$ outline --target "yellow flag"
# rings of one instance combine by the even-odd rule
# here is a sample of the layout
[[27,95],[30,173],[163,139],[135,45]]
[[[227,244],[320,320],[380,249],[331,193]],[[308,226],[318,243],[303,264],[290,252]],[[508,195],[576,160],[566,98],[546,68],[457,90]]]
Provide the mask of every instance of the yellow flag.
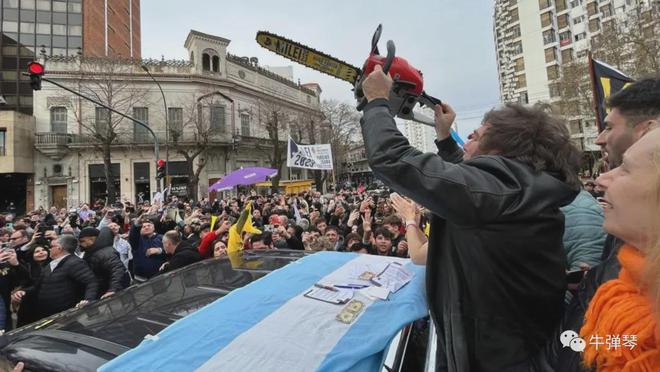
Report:
[[215,223],[217,222],[218,216],[211,216],[211,218],[210,231],[213,232],[214,230]]
[[242,213],[238,220],[229,230],[229,236],[228,240],[227,249],[228,253],[240,252],[243,248],[243,242],[241,236],[243,232],[248,232],[254,234],[261,234],[261,231],[252,226],[251,209],[251,203],[248,203]]

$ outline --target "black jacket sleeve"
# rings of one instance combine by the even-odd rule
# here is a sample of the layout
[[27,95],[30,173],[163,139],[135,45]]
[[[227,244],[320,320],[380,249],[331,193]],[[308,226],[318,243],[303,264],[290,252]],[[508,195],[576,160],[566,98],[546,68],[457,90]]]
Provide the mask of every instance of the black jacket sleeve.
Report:
[[369,164],[375,174],[394,190],[411,198],[437,215],[460,225],[475,225],[490,221],[500,216],[518,199],[523,186],[499,156],[480,156],[475,159],[457,164],[446,161],[436,154],[420,152],[411,146],[406,138],[400,133],[390,112],[388,100],[378,99],[369,103],[365,108],[361,124]]
[[130,231],[129,232],[128,241],[130,245],[133,252],[134,253],[139,248],[140,228],[140,227],[135,225],[135,223],[131,223]]
[[98,290],[98,282],[94,274],[85,262],[81,259],[70,259],[71,263],[67,264],[67,276],[85,288],[84,296],[83,299],[90,301],[97,299],[99,297]]
[[180,252],[176,252],[171,258],[168,263],[165,267],[162,272],[167,272],[175,270],[186,266],[201,260],[201,255],[195,250],[187,249]]
[[286,239],[286,241],[288,249],[297,250],[304,250],[304,245],[297,237],[293,236],[288,239]]
[[114,251],[111,251],[112,254],[108,254],[104,261],[105,268],[109,275],[110,279],[108,291],[112,292],[116,292],[121,290],[125,288],[127,283],[126,276],[127,275],[125,266],[124,266],[119,257]]
[[463,161],[463,151],[457,144],[451,136],[443,140],[436,140],[434,141],[438,150],[438,154],[442,159],[446,161],[454,164],[459,163]]

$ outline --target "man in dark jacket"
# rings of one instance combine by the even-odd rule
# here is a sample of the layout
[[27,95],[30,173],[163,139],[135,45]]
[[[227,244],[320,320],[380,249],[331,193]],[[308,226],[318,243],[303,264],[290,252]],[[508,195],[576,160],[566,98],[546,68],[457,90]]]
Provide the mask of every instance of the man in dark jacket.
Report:
[[133,273],[136,279],[148,279],[157,274],[159,269],[166,260],[166,256],[163,249],[162,236],[156,233],[154,222],[145,218],[142,222],[138,221],[131,227],[128,239],[131,246],[133,259]]
[[63,235],[51,242],[50,254],[52,261],[45,267],[35,285],[22,291],[16,291],[12,296],[12,300],[19,303],[26,294],[36,296],[36,312],[39,318],[44,318],[76,306],[82,306],[98,297],[98,283],[94,275],[85,262],[74,254],[78,244],[77,240],[71,235]]
[[482,126],[473,133],[464,147],[465,157],[449,134],[455,115],[448,105],[436,105],[436,118],[441,156],[417,151],[397,129],[388,102],[392,82],[378,66],[362,85],[368,102],[361,123],[369,164],[377,177],[397,192],[406,195],[433,213],[426,266],[427,293],[431,316],[437,328],[438,343],[437,354],[438,370],[473,371],[529,370],[532,358],[548,340],[561,316],[565,289],[565,256],[562,245],[564,219],[558,208],[571,202],[579,192],[578,167],[581,153],[573,145],[564,123],[551,117],[541,109],[512,105],[487,113]]
[[114,240],[112,231],[107,227],[103,227],[100,231],[91,227],[87,227],[82,229],[79,235],[79,240],[81,249],[84,253],[83,259],[90,267],[98,281],[99,285],[99,295],[104,298],[113,294],[125,288],[129,285],[130,279],[126,269],[113,246]]
[[182,240],[178,232],[173,230],[167,232],[163,237],[163,246],[166,253],[171,256],[168,262],[164,263],[160,270],[163,272],[172,271],[199,261],[202,260],[200,253],[186,241]]

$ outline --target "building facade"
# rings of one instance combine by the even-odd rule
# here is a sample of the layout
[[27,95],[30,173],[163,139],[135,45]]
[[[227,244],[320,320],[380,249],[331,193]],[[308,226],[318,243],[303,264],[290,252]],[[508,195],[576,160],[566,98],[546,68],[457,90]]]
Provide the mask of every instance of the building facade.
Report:
[[[622,0],[496,0],[494,11],[494,35],[500,86],[500,93],[502,102],[512,102],[529,103],[544,102],[553,103],[560,99],[560,88],[558,84],[562,65],[577,61],[586,64],[588,54],[603,31],[612,22],[624,24],[630,17],[657,5],[658,1]],[[568,117],[570,131],[576,143],[585,151],[596,151],[600,149],[593,143],[598,133],[593,115],[586,117]]]
[[[272,154],[272,134],[269,125],[276,112],[280,125],[277,131],[285,150],[288,128],[311,121],[321,122],[320,89],[317,85],[303,86],[260,67],[255,59],[232,56],[227,50],[230,40],[192,30],[184,43],[190,57],[187,61],[143,60],[136,65],[134,60],[114,62],[76,57],[57,57],[46,59],[47,77],[98,97],[104,91],[115,89],[115,108],[144,122],[154,131],[160,142],[160,158],[164,159],[169,148],[169,180],[174,194],[186,195],[188,185],[187,158],[174,146],[174,141],[190,155],[203,136],[208,136],[208,150],[194,159],[193,169],[204,160],[197,192],[198,197],[215,197],[207,192],[208,186],[229,172],[241,167],[256,166],[270,166],[269,158]],[[85,102],[52,85],[44,83],[42,90],[35,93],[35,176],[34,205],[39,206],[53,205],[71,207],[105,197],[105,170],[97,136],[111,126],[116,134],[111,146],[111,174],[119,199],[134,201],[151,199],[156,189],[156,162],[152,137],[144,129],[91,103]],[[307,179],[307,172],[299,169],[290,170],[284,165],[281,170],[282,179]],[[142,67],[149,70],[161,87],[167,102],[167,115],[159,88]],[[112,88],[107,82],[114,79]]]
[[140,0],[83,0],[83,55],[93,57],[120,57],[141,59]]

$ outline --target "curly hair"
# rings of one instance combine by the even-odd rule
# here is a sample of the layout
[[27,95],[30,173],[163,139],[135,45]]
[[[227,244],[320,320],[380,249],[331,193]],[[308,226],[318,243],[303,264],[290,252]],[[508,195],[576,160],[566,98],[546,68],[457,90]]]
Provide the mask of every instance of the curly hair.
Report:
[[491,126],[485,132],[479,144],[479,151],[483,154],[495,154],[521,162],[528,165],[537,171],[544,171],[549,173],[573,187],[579,188],[581,184],[578,175],[582,157],[580,152],[571,140],[567,127],[563,121],[547,113],[547,105],[524,106],[517,104],[507,104],[503,107],[486,113],[483,122]]
[[652,119],[660,117],[660,78],[647,78],[634,83],[611,96],[608,101],[609,108],[616,108],[627,120],[627,124],[631,126],[648,119]]

